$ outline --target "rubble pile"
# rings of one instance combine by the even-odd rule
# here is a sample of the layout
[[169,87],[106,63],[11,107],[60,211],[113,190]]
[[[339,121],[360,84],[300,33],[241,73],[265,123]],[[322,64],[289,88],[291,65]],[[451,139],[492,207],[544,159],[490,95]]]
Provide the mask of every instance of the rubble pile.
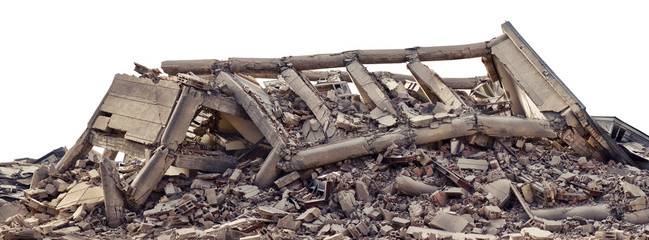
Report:
[[[25,166],[0,167],[4,202],[0,202],[0,234],[6,239],[440,239],[642,239],[649,233],[648,170],[644,169],[645,135],[629,126],[599,118],[600,126],[508,22],[503,25],[503,35],[483,43],[443,47],[420,47],[401,50],[359,50],[340,53],[265,59],[233,58],[226,61],[210,60],[165,61],[162,65],[164,72],[135,64],[139,77],[119,73],[77,143],[62,156]],[[442,78],[421,62],[481,57],[486,66],[487,76],[468,78]],[[363,64],[406,62],[411,75],[368,71]],[[310,71],[345,66],[346,71]],[[359,94],[353,94],[348,83],[353,83]],[[92,151],[93,147],[105,148],[102,154]],[[114,161],[120,151],[125,157],[120,161]],[[6,179],[23,175],[14,183]]]

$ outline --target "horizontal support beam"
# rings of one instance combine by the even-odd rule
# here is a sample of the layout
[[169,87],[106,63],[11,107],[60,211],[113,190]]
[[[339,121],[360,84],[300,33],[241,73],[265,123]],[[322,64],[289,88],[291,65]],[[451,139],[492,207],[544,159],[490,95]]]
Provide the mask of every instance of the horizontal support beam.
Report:
[[233,99],[225,97],[221,95],[209,94],[204,94],[203,99],[202,106],[208,108],[221,112],[236,116],[242,118],[247,119],[249,118],[247,114],[243,108]]
[[283,62],[291,63],[293,68],[297,70],[306,70],[345,67],[344,61],[348,59],[357,59],[363,64],[405,63],[409,57],[416,57],[422,61],[429,61],[452,60],[472,58],[487,56],[490,52],[489,46],[494,45],[493,41],[503,41],[499,38],[495,38],[490,41],[481,42],[469,44],[447,46],[417,47],[402,49],[364,50],[355,50],[336,53],[295,56],[291,56],[280,58],[231,58],[226,61],[222,61],[213,59],[191,60],[170,60],[162,62],[161,68],[169,75],[176,75],[177,73],[192,72],[197,75],[204,74],[212,74],[212,68],[224,69],[233,72],[251,74],[279,74],[281,71],[281,66]]
[[93,133],[91,138],[91,142],[93,146],[104,148],[112,151],[121,152],[130,155],[134,157],[148,159],[148,158],[152,151],[149,147],[143,144],[131,141],[127,139],[120,137],[115,137],[104,134],[98,133]]
[[557,138],[556,134],[549,122],[545,120],[498,116],[478,115],[471,115],[453,119],[450,124],[441,124],[436,128],[418,128],[413,131],[400,131],[377,136],[357,137],[329,144],[312,147],[302,151],[291,157],[289,162],[279,163],[279,168],[287,172],[308,169],[326,165],[347,159],[384,151],[393,143],[404,145],[414,143],[418,145],[459,137],[467,136],[480,133],[496,137],[536,137]]
[[[474,76],[476,77],[453,78],[442,78],[443,82],[449,87],[455,89],[472,89],[483,79],[488,79],[488,76]],[[320,71],[304,70],[299,72],[312,81],[323,80],[337,74],[341,81],[352,82],[348,72],[344,71],[338,71],[334,70],[330,71]],[[388,77],[396,80],[400,82],[407,81],[416,82],[415,78],[411,75],[394,73],[385,71],[370,72],[378,79]],[[279,73],[258,72],[254,73],[249,73],[250,76],[257,78],[277,79]]]

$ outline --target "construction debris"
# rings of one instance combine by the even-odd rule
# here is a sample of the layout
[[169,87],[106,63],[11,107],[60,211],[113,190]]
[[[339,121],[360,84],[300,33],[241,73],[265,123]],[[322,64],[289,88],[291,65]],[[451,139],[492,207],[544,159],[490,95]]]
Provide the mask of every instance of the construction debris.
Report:
[[[358,50],[339,53],[277,58],[231,58],[227,60],[183,60],[162,62],[162,71],[136,64],[137,76],[118,74],[75,145],[67,152],[63,147],[38,159],[27,158],[0,165],[0,235],[7,239],[152,239],[505,239],[601,238],[612,239],[638,239],[649,232],[645,224],[649,223],[648,136],[614,118],[591,118],[575,96],[529,46],[509,22],[503,25],[503,35],[485,42],[464,45],[383,50]],[[443,78],[423,62],[481,57],[487,76],[468,78]],[[411,75],[367,71],[366,64],[405,63]],[[347,71],[312,71],[340,67]],[[123,153],[125,158],[116,160],[117,153]],[[102,155],[92,148],[104,148]],[[258,78],[275,79],[262,83]]]

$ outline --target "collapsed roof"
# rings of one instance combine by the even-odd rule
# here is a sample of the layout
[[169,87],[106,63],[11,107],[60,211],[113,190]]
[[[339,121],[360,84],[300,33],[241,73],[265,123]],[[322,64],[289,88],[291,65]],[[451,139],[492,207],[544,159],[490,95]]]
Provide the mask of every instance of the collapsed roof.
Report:
[[[587,113],[584,106],[525,41],[509,22],[502,24],[504,34],[485,42],[452,46],[378,50],[355,50],[338,53],[276,58],[231,58],[227,60],[178,60],[162,62],[162,68],[168,76],[161,76],[160,71],[135,64],[140,77],[117,73],[109,90],[90,119],[87,128],[74,145],[57,164],[54,171],[64,173],[95,146],[106,149],[103,158],[114,159],[118,151],[146,161],[144,167],[126,180],[113,176],[110,170],[101,170],[101,179],[114,179],[103,185],[108,223],[119,226],[124,217],[123,205],[128,204],[136,208],[143,205],[171,166],[206,172],[222,173],[237,166],[242,158],[263,157],[263,163],[252,179],[256,186],[263,189],[277,183],[279,177],[298,171],[316,168],[361,156],[393,151],[395,147],[430,144],[463,137],[480,146],[497,143],[508,149],[500,139],[513,137],[546,139],[569,147],[581,156],[603,162],[611,160],[635,166],[636,162]],[[425,61],[440,61],[481,57],[488,76],[462,78],[442,78],[426,65]],[[411,75],[367,71],[366,64],[406,63]],[[462,177],[440,166],[457,185],[472,189]],[[261,86],[256,78],[278,79]],[[356,96],[350,92],[347,83],[352,83],[360,93]],[[345,67],[346,71],[321,70]]]

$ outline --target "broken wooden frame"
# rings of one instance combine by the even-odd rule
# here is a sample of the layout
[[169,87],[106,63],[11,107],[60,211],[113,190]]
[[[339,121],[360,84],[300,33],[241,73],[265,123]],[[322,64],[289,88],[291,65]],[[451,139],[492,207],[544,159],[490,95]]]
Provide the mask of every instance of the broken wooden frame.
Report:
[[[58,172],[66,171],[76,160],[85,156],[93,145],[147,159],[147,163],[129,186],[122,189],[134,205],[142,205],[168,167],[176,162],[185,167],[191,167],[194,160],[196,170],[206,170],[200,166],[222,163],[229,168],[236,163],[205,157],[184,157],[179,148],[185,139],[190,124],[201,108],[209,108],[231,118],[241,119],[234,127],[252,143],[258,143],[262,136],[273,147],[253,180],[257,186],[268,187],[284,171],[312,168],[354,157],[381,152],[392,144],[424,144],[452,138],[480,134],[496,137],[526,137],[559,138],[581,155],[605,161],[611,158],[629,164],[634,164],[609,136],[596,126],[579,101],[509,23],[502,24],[504,34],[489,41],[464,45],[382,50],[357,50],[338,53],[276,58],[231,58],[225,61],[213,60],[184,60],[163,62],[162,67],[168,75],[178,75],[177,82],[162,80],[157,75],[143,74],[147,79],[118,74],[105,97],[77,142],[56,166]],[[405,126],[392,132],[333,141],[294,152],[285,151],[287,145],[293,145],[284,126],[273,113],[274,104],[266,91],[259,86],[253,77],[283,78],[297,95],[305,101],[318,122],[324,127],[327,137],[333,136],[337,130],[332,113],[310,81],[327,78],[333,74],[343,80],[352,82],[358,87],[362,100],[371,108],[377,107],[395,118],[407,117],[413,124],[413,118],[392,102],[379,80],[385,77],[418,83],[427,99],[458,113],[441,118],[435,115],[418,117],[416,127]],[[509,116],[492,116],[477,113],[452,89],[474,89],[484,79],[499,83],[511,108]],[[453,59],[482,58],[488,77],[453,79],[442,78],[421,62]],[[406,63],[413,76],[380,72],[370,73],[364,64]],[[347,72],[319,72],[310,70],[347,67]],[[227,88],[229,94],[218,94],[217,88]]]

